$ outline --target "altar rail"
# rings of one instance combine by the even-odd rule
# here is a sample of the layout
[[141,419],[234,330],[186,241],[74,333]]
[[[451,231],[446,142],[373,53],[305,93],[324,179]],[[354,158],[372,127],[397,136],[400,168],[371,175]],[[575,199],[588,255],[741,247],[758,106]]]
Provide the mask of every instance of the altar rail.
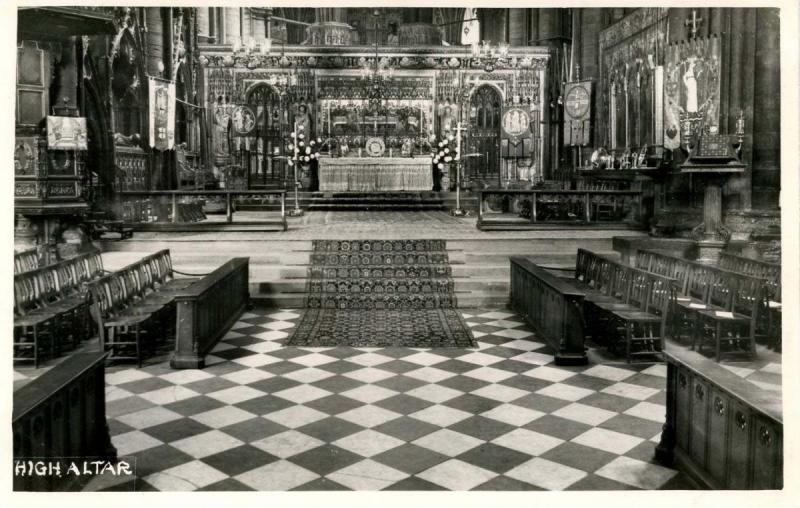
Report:
[[664,354],[667,364],[667,415],[660,443],[656,448],[656,459],[669,466],[675,461],[678,467],[707,489],[781,489],[783,484],[783,429],[780,393],[762,389],[695,353],[675,349]]
[[161,191],[125,191],[117,193],[115,201],[112,206],[117,217],[122,218],[124,223],[140,230],[171,230],[178,226],[185,228],[191,225],[196,227],[187,229],[202,229],[209,226],[223,224],[222,220],[212,220],[206,214],[225,213],[225,224],[234,223],[234,214],[238,203],[257,201],[280,204],[280,215],[268,220],[249,221],[245,223],[255,225],[274,225],[286,230],[286,190],[163,190]]
[[174,368],[203,368],[205,356],[236,321],[249,303],[249,258],[233,258],[185,290],[175,294],[177,313],[175,352],[169,364]]
[[635,190],[582,190],[536,189],[527,190],[515,189],[490,189],[478,191],[479,208],[477,227],[481,229],[528,229],[538,224],[563,225],[590,225],[595,224],[625,226],[632,228],[643,228],[642,192]]
[[548,342],[555,352],[555,361],[556,365],[575,364],[586,364],[587,358],[584,343],[585,334],[583,319],[583,307],[585,294],[524,257],[510,257],[510,298],[512,308],[526,320]]
[[[58,461],[65,458],[94,460],[101,459],[112,460],[116,458],[116,451],[112,445],[106,420],[105,401],[104,363],[106,354],[99,352],[87,353],[76,353],[13,393],[13,412],[12,421],[14,465],[26,465],[16,461]],[[68,489],[75,477],[70,475],[24,475],[16,474],[13,481],[14,491],[51,491]],[[62,474],[66,472],[67,466],[61,463]]]

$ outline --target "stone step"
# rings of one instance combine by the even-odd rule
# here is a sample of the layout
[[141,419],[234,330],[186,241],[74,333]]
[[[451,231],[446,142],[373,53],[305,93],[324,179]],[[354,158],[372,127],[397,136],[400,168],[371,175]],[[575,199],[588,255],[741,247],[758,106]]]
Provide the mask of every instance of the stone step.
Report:
[[458,306],[460,309],[479,308],[506,308],[509,303],[509,298],[507,293],[501,294],[458,294]]
[[288,309],[301,308],[305,307],[305,295],[276,293],[255,293],[251,292],[250,297],[251,303],[256,306],[278,308],[284,308]]

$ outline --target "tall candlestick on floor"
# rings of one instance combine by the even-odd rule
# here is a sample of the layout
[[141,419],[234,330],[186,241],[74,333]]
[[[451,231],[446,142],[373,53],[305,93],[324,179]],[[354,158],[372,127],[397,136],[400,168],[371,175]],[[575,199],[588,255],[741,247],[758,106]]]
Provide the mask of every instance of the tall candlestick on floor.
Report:
[[461,166],[461,132],[467,128],[462,127],[462,123],[458,121],[456,129],[456,152],[454,161],[456,164],[456,208],[450,211],[452,216],[462,216],[467,214],[460,206]]
[[299,151],[298,145],[299,141],[298,134],[298,124],[296,119],[294,123],[293,150],[293,159],[292,157],[294,172],[294,199],[295,205],[294,209],[289,211],[290,216],[303,216],[303,211],[299,206],[299,187],[300,183],[298,177],[298,171],[299,159],[298,155]]

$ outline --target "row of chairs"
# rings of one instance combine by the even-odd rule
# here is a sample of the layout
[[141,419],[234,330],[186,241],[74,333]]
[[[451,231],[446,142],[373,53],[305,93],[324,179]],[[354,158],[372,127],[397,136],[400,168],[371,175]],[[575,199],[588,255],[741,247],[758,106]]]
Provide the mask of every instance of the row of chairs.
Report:
[[781,265],[777,263],[772,263],[753,259],[727,252],[722,252],[719,261],[719,267],[742,274],[765,279],[767,282],[765,290],[769,299],[775,302],[781,302]]
[[109,360],[136,360],[140,368],[145,355],[153,355],[159,343],[175,336],[175,294],[196,282],[196,278],[175,278],[169,250],[165,249],[146,257],[91,283],[88,287],[92,297],[91,311],[104,350],[110,352]]
[[675,301],[671,335],[678,340],[685,336],[690,338],[692,348],[701,351],[705,345],[710,343],[713,347],[716,360],[720,360],[723,353],[747,354],[750,358],[755,358],[755,343],[760,314],[766,303],[767,280],[746,275],[722,268],[646,250],[639,250],[636,257],[636,267],[677,279],[678,294]]
[[91,326],[89,317],[86,284],[102,276],[104,272],[101,255],[98,251],[79,255],[70,259],[15,275],[14,282],[15,309],[14,324],[14,360],[32,360],[36,369],[43,353],[57,356],[64,347],[76,347],[80,341],[91,337]]
[[30,271],[39,268],[39,256],[36,248],[34,248],[14,253],[14,275]]
[[575,282],[585,293],[584,316],[592,324],[593,338],[599,342],[607,342],[610,349],[620,352],[623,347],[626,360],[629,364],[633,357],[650,356],[663,351],[669,312],[675,296],[674,279],[631,267],[584,249],[578,249],[575,273]]
[[203,210],[204,200],[197,200],[197,201],[182,203],[178,203],[177,208],[178,218],[176,222],[184,223],[189,222],[196,222],[204,220],[207,218]]

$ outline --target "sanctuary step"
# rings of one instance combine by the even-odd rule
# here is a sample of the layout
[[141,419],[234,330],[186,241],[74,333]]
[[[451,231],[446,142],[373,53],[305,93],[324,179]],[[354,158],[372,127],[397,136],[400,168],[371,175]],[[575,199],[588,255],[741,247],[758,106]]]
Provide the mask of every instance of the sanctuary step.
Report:
[[[231,257],[250,256],[250,296],[255,305],[279,308],[300,308],[304,307],[312,241],[304,239],[279,239],[252,232],[235,233],[193,235],[173,233],[144,233],[126,241],[102,242],[104,266],[111,271],[160,248],[170,248],[175,269],[196,275],[209,272]],[[455,293],[461,308],[487,307],[502,308],[508,304],[510,272],[509,256],[528,256],[539,265],[552,269],[555,275],[571,277],[570,269],[574,268],[577,248],[584,247],[598,253],[618,257],[612,247],[612,237],[616,235],[641,236],[641,233],[612,231],[579,231],[527,232],[524,238],[512,238],[505,234],[489,234],[470,229],[464,238],[447,240],[447,251],[452,269]],[[334,238],[345,233],[334,228],[323,238]],[[353,223],[347,223],[349,231],[353,228]],[[422,222],[419,230],[427,230]]]
[[388,211],[393,210],[401,211],[445,210],[444,200],[437,193],[407,192],[318,192],[312,194],[308,209],[312,211],[366,211],[381,210]]

